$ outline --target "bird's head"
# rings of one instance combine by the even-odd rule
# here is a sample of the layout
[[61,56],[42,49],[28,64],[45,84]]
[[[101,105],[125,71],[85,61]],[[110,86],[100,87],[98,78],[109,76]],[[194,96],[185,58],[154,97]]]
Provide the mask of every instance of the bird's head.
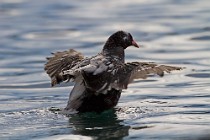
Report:
[[123,47],[125,49],[130,46],[134,46],[138,48],[139,48],[139,46],[134,40],[131,34],[127,32],[123,31],[118,31],[116,32],[110,36],[108,40],[107,41],[108,45],[107,43],[108,46],[106,47]]

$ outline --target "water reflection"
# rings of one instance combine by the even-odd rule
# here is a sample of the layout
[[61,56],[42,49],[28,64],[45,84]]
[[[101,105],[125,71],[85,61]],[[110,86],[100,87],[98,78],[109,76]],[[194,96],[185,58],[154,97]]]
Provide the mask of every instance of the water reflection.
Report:
[[77,115],[74,115],[69,118],[69,127],[72,127],[73,129],[72,134],[86,136],[90,136],[94,138],[101,139],[121,139],[129,134],[129,130],[130,126],[127,126],[122,123],[122,120],[119,120],[114,110],[110,110],[101,114],[90,113],[86,113]]

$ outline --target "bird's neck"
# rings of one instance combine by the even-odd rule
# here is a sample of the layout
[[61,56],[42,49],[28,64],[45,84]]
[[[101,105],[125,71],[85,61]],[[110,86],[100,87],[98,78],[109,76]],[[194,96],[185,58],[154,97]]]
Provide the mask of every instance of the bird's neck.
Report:
[[104,56],[109,57],[116,59],[117,59],[122,62],[124,62],[125,55],[124,50],[125,49],[121,46],[117,45],[114,41],[110,40],[108,41],[107,41],[103,48],[102,53]]

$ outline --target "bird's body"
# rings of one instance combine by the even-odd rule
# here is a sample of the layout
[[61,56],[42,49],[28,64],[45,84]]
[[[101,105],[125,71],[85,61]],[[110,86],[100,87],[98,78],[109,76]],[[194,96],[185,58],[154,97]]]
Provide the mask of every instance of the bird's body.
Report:
[[110,85],[110,82],[113,81],[116,71],[115,67],[118,65],[123,65],[123,62],[122,62],[116,58],[108,57],[109,58],[103,57],[105,56],[101,53],[91,58],[85,58],[87,59],[83,63],[80,63],[71,69],[63,72],[66,75],[72,75],[78,78],[75,78],[75,85],[70,95],[68,104],[66,108],[67,111],[70,108],[77,108],[76,110],[80,112],[89,112],[93,111],[97,112],[101,112],[107,109],[114,107],[117,103],[120,97],[121,91],[123,90],[116,88],[114,88],[114,85]]
[[64,110],[68,113],[73,111],[82,112],[101,112],[108,109],[113,108],[117,104],[123,89],[127,89],[128,84],[132,82],[134,79],[138,79],[140,78],[145,79],[148,74],[157,74],[163,77],[164,71],[168,73],[173,70],[179,70],[182,68],[177,67],[161,65],[157,65],[153,63],[135,62],[125,63],[125,56],[124,51],[128,46],[132,46],[138,47],[138,46],[129,33],[122,31],[118,31],[109,37],[103,48],[102,52],[90,58],[86,58],[80,53],[72,49],[68,51],[60,52],[55,53],[53,57],[48,58],[47,57],[48,61],[45,66],[46,73],[51,77],[52,86],[61,82],[70,80],[75,82],[74,88],[72,90],[69,96],[69,100],[67,106]]

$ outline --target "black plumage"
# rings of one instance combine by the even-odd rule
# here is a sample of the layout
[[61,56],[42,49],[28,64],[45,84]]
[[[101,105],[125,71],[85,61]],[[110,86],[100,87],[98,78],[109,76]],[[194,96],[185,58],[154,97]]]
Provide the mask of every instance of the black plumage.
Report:
[[74,81],[75,83],[74,87],[71,92],[69,96],[69,100],[67,106],[64,110],[65,113],[70,113],[74,111],[81,112],[93,112],[91,111],[100,112],[112,108],[116,105],[120,97],[121,93],[123,89],[127,89],[128,84],[132,82],[135,79],[145,79],[150,74],[156,74],[160,76],[163,76],[165,72],[169,73],[174,70],[180,70],[183,68],[178,67],[162,65],[158,65],[154,63],[138,62],[133,62],[125,63],[125,56],[124,51],[127,47],[132,46],[139,47],[131,35],[132,34],[122,31],[118,31],[109,37],[104,46],[102,52],[90,58],[85,58],[81,53],[71,49],[68,51],[54,53],[52,57],[48,57],[45,66],[46,73],[51,77],[51,85],[53,86],[61,82],[66,81]]

